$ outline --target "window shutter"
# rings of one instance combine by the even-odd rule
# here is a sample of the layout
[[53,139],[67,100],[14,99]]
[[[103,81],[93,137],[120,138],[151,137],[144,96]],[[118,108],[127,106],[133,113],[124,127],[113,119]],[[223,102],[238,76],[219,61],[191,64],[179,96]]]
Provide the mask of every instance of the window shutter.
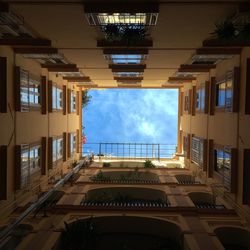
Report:
[[51,169],[53,168],[53,137],[49,137],[48,140],[48,168]]
[[208,162],[208,177],[211,178],[213,177],[214,163],[214,141],[211,139],[209,139],[208,144],[209,155]]
[[180,116],[184,115],[183,114],[184,106],[183,100],[184,102],[184,93],[180,91],[179,93],[180,95],[180,99],[179,108]]
[[247,61],[246,77],[246,81],[245,86],[246,86],[245,97],[245,114],[250,114],[250,58],[248,58]]
[[0,171],[0,200],[6,200],[7,198],[7,145],[3,145],[1,146],[0,147],[0,160],[1,164]]
[[68,135],[68,142],[67,146],[68,144],[67,151],[68,149],[68,154],[67,155],[69,159],[71,156],[71,142],[72,144],[71,139],[71,133],[66,134]]
[[7,58],[5,57],[0,57],[0,112],[2,113],[6,113],[7,111]]
[[15,165],[14,184],[15,190],[17,190],[21,188],[21,145],[16,145],[15,148]]
[[189,89],[188,94],[188,114],[191,114],[192,112],[192,89]]
[[206,81],[205,84],[205,97],[204,104],[205,102],[204,113],[207,114],[208,114],[209,106],[209,81]]
[[211,77],[210,84],[210,115],[214,115],[215,108],[215,104],[216,88],[216,81],[215,77]]
[[65,162],[67,159],[67,134],[65,131],[63,134],[63,161]]
[[207,163],[208,165],[207,155],[208,151],[207,153],[208,149],[208,141],[207,139],[203,139],[203,171],[207,171]]
[[47,142],[46,137],[42,137],[41,144],[41,173],[42,175],[46,175],[46,151],[47,147],[46,142]]
[[236,193],[237,191],[237,181],[238,175],[237,177],[238,161],[238,150],[236,148],[232,148],[231,151],[231,186],[230,190],[232,193]]
[[71,113],[71,89],[68,89],[67,92],[67,96],[68,100],[67,98],[68,102],[67,100],[68,109],[68,113]]
[[46,76],[42,76],[41,79],[41,108],[42,114],[46,114],[47,112],[47,87]]
[[238,112],[239,110],[239,103],[240,87],[240,69],[239,67],[235,67],[234,69],[233,78],[233,104],[232,111],[234,112]]
[[20,90],[21,92],[20,76],[20,67],[15,66],[14,69],[14,89],[15,105],[15,111],[21,111],[21,97]]
[[79,96],[79,91],[77,91],[76,96],[76,111],[78,116],[80,112],[80,105],[79,107],[80,101],[79,103],[79,98],[80,94]]
[[196,86],[193,86],[192,89],[192,116],[195,116],[196,106]]
[[48,112],[52,113],[53,109],[52,107],[53,107],[52,103],[53,99],[52,101],[53,96],[52,95],[52,86],[53,88],[52,82],[50,79],[48,82]]
[[80,131],[78,128],[76,131],[76,138],[77,136],[76,141],[76,153],[79,153],[80,151],[81,144],[80,135]]
[[67,92],[66,94],[67,90],[66,85],[63,85],[63,115],[66,115],[67,113]]
[[248,205],[250,204],[250,149],[244,149],[244,153],[243,170],[243,187],[242,202],[243,204]]

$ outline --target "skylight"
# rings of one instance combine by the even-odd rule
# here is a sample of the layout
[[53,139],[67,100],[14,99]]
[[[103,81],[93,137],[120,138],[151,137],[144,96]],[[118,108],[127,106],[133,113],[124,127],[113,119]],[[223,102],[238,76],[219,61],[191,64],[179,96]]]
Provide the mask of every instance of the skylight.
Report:
[[113,72],[114,76],[121,77],[137,77],[142,76],[142,73],[144,72]]
[[111,57],[112,63],[117,64],[140,64],[142,60],[143,55],[111,55]]
[[90,25],[105,25],[109,24],[126,25],[130,24],[147,25],[156,25],[158,14],[159,13],[86,13],[87,18]]

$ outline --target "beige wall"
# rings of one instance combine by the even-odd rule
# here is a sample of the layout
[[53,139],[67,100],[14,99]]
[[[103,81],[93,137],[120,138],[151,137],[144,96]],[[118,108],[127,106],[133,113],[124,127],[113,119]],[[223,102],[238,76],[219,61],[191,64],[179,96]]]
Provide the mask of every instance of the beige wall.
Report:
[[[14,99],[14,95],[13,70],[14,66],[19,66],[24,69],[37,76],[41,75],[46,76],[47,80],[51,80],[59,85],[65,85],[70,89],[77,91],[80,89],[74,84],[69,83],[61,78],[60,75],[58,78],[55,73],[48,73],[47,69],[42,69],[37,61],[23,58],[21,55],[15,55],[10,47],[4,46],[0,46],[0,56],[7,57],[7,91],[8,113],[0,113],[0,145],[8,145],[7,186],[7,201],[0,201],[0,210],[3,211],[2,216],[4,216],[6,212],[10,213],[15,206],[30,199],[37,191],[32,190],[32,185],[25,191],[14,191],[14,177],[15,169],[14,160],[15,158],[14,153],[15,145],[37,143],[41,142],[41,137],[62,136],[64,132],[75,132],[81,127],[81,116],[75,113],[63,115],[62,111],[49,113],[47,108],[47,114],[41,114],[41,111],[19,112],[15,112]],[[79,159],[80,156],[77,152],[72,158],[67,160],[66,162],[57,164],[52,170],[48,171],[48,165],[47,167],[46,175],[42,176],[38,179],[34,180],[40,187],[43,190],[48,188],[48,180],[55,175],[59,175],[60,176],[68,171],[68,165],[72,163],[73,160]],[[81,99],[78,104],[80,113],[81,113]],[[48,159],[48,146],[47,150],[46,163]],[[48,105],[48,91],[46,97]]]
[[[249,137],[250,116],[245,114],[245,100],[246,78],[246,61],[248,57],[250,57],[250,48],[243,48],[241,55],[234,56],[233,58],[219,61],[216,66],[217,69],[211,70],[209,74],[204,74],[198,75],[196,83],[184,84],[183,91],[185,92],[192,88],[192,85],[195,85],[202,81],[209,81],[211,76],[220,77],[228,71],[234,69],[234,67],[240,67],[240,95],[239,112],[235,113],[231,112],[226,112],[220,111],[215,108],[215,113],[213,115],[198,113],[194,116],[183,113],[180,126],[184,133],[189,133],[207,139],[213,139],[216,144],[233,147],[238,149],[238,167],[237,165],[238,179],[237,191],[236,195],[230,194],[232,200],[240,204],[242,203],[242,191],[243,169],[243,148],[250,148],[250,135]],[[202,171],[197,165],[191,164],[185,158],[186,166],[193,170],[197,169]],[[220,181],[214,177],[212,182],[219,183]],[[203,177],[207,177],[207,173],[203,173]],[[244,206],[248,210],[249,212],[249,207]]]

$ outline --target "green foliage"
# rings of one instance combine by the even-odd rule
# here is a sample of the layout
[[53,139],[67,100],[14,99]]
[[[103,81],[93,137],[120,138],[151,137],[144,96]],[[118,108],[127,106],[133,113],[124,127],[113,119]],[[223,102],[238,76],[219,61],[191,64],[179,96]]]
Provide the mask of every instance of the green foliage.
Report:
[[146,160],[144,164],[144,167],[147,168],[155,168],[155,166],[150,160]]
[[245,41],[246,39],[249,40],[250,38],[250,24],[248,23],[246,23],[242,25],[236,25],[230,20],[223,20],[225,21],[217,22],[215,25],[215,31],[212,33],[210,34],[216,35],[217,38],[221,40],[225,40],[232,41],[232,40],[239,41]]
[[86,90],[84,91],[82,91],[82,107],[84,108],[85,107],[90,103],[92,96],[88,95],[88,91]]
[[110,178],[105,176],[101,170],[97,173],[97,174],[89,178],[93,181],[109,181],[110,179]]
[[104,168],[112,166],[111,165],[111,163],[107,162],[104,162],[103,165]]
[[107,24],[109,25],[105,25],[102,29],[105,34],[105,38],[109,41],[125,41],[128,45],[136,43],[138,41],[140,41],[145,40],[146,36],[148,36],[147,32],[147,28],[143,25],[125,25]]
[[240,31],[239,36],[243,39],[250,39],[250,23],[248,23],[244,25]]
[[216,23],[215,26],[216,26],[215,31],[211,34],[215,34],[218,38],[219,39],[233,39],[236,34],[236,30],[232,21],[228,20],[224,20],[224,21]]
[[70,224],[65,223],[64,221],[65,228],[61,235],[61,248],[59,249],[72,250],[77,249],[88,250],[93,249],[95,248],[96,236],[96,231],[95,226],[93,222],[91,217],[91,219],[85,220],[76,221]]

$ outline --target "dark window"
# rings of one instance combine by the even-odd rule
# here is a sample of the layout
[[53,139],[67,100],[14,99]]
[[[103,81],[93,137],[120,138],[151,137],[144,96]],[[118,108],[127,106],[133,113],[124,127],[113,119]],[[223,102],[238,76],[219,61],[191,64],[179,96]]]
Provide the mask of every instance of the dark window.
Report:
[[231,184],[231,153],[229,149],[215,149],[214,152],[214,157],[215,161],[214,168],[215,172],[219,174],[222,178],[224,186],[229,189]]
[[232,111],[233,97],[233,75],[232,71],[228,71],[230,72],[227,72],[223,80],[219,82],[216,83],[216,107],[223,108],[227,111]]
[[189,96],[187,95],[185,95],[184,100],[184,111],[188,112],[189,108]]

